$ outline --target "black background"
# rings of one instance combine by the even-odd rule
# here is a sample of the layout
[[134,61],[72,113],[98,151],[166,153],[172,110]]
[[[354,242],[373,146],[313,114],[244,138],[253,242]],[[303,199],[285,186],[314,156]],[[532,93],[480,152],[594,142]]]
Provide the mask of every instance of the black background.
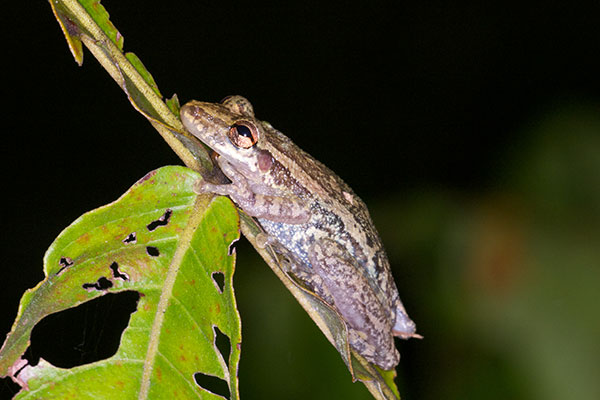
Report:
[[[354,2],[342,5],[335,2],[274,2],[270,3],[207,1],[162,2],[106,1],[102,1],[125,40],[125,50],[137,53],[167,98],[176,92],[182,103],[192,99],[217,102],[229,94],[241,94],[252,100],[257,116],[268,121],[338,173],[367,201],[421,187],[443,188],[473,192],[484,190],[494,179],[505,154],[521,144],[517,129],[538,113],[564,101],[600,101],[600,31],[598,27],[600,8],[596,5],[509,3],[466,5],[443,2]],[[112,201],[147,172],[164,165],[181,163],[144,118],[134,111],[124,95],[87,50],[82,68],[75,64],[47,2],[34,1],[11,14],[5,24],[3,64],[4,88],[2,164],[2,191],[5,202],[2,213],[3,249],[0,334],[9,331],[21,293],[43,279],[40,262],[46,249],[59,232],[82,213]]]

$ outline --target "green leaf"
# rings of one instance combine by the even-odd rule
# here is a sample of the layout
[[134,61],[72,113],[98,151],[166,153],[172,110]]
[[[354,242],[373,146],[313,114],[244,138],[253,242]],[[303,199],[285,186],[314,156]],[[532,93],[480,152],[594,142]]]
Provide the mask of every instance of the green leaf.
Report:
[[[57,368],[43,360],[36,366],[25,366],[15,378],[26,388],[15,398],[94,398],[128,399],[135,398],[222,398],[203,389],[194,382],[194,374],[200,373],[224,380],[229,388],[232,400],[238,398],[237,370],[240,355],[241,329],[232,286],[235,256],[229,254],[229,246],[239,238],[239,222],[235,208],[229,199],[222,197],[197,196],[191,188],[200,175],[183,167],[164,167],[145,176],[115,202],[85,214],[61,233],[46,253],[44,260],[45,280],[25,293],[21,301],[17,318],[0,352],[0,375],[15,374],[26,362],[20,358],[28,346],[31,330],[45,316],[80,304],[108,293],[136,290],[140,295],[139,302],[122,336],[118,352],[108,359],[68,369]],[[216,337],[222,333],[228,337],[231,345],[227,360],[216,345]]]
[[110,39],[122,51],[124,39],[123,37],[109,19],[109,14],[104,7],[100,4],[100,0],[79,0],[79,2],[85,9],[95,22]]
[[157,85],[153,77],[150,73],[145,67],[140,59],[133,53],[130,52],[125,54],[127,59],[135,68],[142,76],[143,78],[150,86],[158,96],[163,97],[159,90]]
[[174,94],[171,98],[166,100],[166,103],[169,108],[175,115],[179,115],[181,106],[180,105],[179,100],[177,94]]
[[[215,181],[226,182],[217,169],[213,169],[208,153],[198,140],[184,130],[178,118],[179,104],[176,96],[164,102],[151,75],[136,56],[132,53],[123,54],[123,37],[108,19],[108,14],[97,0],[51,0],[50,3],[62,28],[70,48],[77,62],[82,64],[81,43],[85,44],[92,53],[126,93],[133,106],[147,118],[187,166],[202,173],[203,177]],[[327,338],[336,348],[349,369],[353,379],[358,379],[364,383],[376,399],[392,399],[399,398],[398,391],[393,380],[396,371],[382,371],[351,350],[349,346],[347,329],[343,318],[331,307],[290,278],[280,267],[277,255],[269,248],[259,245],[257,239],[262,229],[250,218],[242,218],[241,227],[244,234],[278,277],[316,323]]]

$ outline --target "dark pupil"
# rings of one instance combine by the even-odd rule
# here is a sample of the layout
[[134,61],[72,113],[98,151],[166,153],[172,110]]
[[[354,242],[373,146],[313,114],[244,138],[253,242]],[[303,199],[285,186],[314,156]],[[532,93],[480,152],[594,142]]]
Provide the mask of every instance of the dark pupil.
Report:
[[251,131],[247,126],[243,125],[236,125],[238,124],[234,125],[234,126],[239,136],[243,136],[247,138],[252,139],[252,135]]

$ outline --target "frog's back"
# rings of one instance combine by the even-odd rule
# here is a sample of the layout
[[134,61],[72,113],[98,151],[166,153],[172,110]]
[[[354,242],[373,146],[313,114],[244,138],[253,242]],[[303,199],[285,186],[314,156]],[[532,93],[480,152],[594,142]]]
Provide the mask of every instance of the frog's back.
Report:
[[312,217],[308,223],[301,226],[287,225],[284,230],[281,223],[265,222],[283,238],[287,248],[309,265],[307,254],[311,240],[325,237],[336,241],[347,249],[363,268],[363,273],[382,303],[394,308],[399,299],[398,292],[392,278],[388,259],[377,231],[371,219],[366,205],[340,177],[323,164],[297,146],[285,135],[269,126],[268,134],[275,160],[285,160],[286,168],[275,166],[281,168],[281,178],[286,187],[291,188],[295,195],[305,200],[310,204]]

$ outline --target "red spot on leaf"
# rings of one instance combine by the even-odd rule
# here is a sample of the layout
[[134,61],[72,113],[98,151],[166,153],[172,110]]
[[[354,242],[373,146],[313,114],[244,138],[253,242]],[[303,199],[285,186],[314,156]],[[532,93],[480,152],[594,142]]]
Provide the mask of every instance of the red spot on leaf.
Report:
[[147,174],[138,181],[137,184],[140,184],[147,180],[148,180],[154,176],[158,172],[155,170],[153,171],[152,171]]
[[161,381],[162,379],[162,371],[160,367],[156,367],[155,371],[155,375],[158,381]]
[[85,244],[89,242],[90,240],[91,235],[89,233],[85,233],[77,239],[77,244]]

